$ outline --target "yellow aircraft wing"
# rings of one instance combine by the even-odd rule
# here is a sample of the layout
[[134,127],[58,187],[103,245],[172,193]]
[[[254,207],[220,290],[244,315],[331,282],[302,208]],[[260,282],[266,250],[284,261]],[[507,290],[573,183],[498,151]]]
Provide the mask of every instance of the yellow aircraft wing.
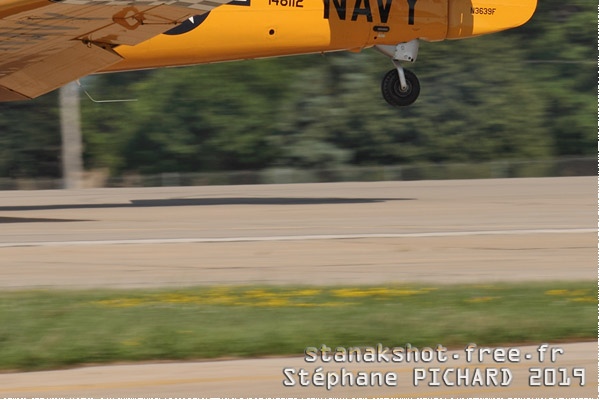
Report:
[[134,45],[153,37],[183,22],[192,16],[206,13],[229,0],[136,0],[132,1],[112,0],[66,0],[62,1],[36,0],[0,0],[0,101],[22,100],[35,97],[57,88],[67,83],[121,61],[122,57],[112,49],[119,44]]

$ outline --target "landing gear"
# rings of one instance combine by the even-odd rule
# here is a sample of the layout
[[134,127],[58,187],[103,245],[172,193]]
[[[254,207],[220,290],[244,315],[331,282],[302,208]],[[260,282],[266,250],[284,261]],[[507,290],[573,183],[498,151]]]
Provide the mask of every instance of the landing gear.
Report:
[[382,82],[381,89],[383,97],[390,105],[397,107],[402,107],[410,105],[415,102],[419,95],[420,91],[420,84],[416,75],[408,70],[401,70],[405,78],[405,85],[401,83],[400,73],[396,68],[388,72],[384,77]]
[[399,44],[395,46],[385,45],[376,46],[377,49],[392,59],[395,69],[391,70],[384,76],[381,87],[383,98],[391,105],[397,107],[402,107],[410,105],[415,102],[420,93],[420,84],[418,79],[415,74],[408,70],[405,70],[401,64],[404,61],[414,62],[417,56],[419,44],[418,40],[416,39],[409,42]]

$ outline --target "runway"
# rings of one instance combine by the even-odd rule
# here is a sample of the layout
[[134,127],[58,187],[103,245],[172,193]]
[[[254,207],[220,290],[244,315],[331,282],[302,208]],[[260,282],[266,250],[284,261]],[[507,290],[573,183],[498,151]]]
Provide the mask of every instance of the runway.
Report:
[[[0,192],[0,287],[4,290],[40,288],[147,287],[228,284],[375,284],[405,282],[459,283],[552,280],[598,280],[598,222],[597,177],[560,178],[236,186]],[[297,358],[97,367],[24,374],[0,374],[0,396],[87,397],[309,396],[480,397],[487,393],[494,397],[524,397],[597,396],[597,343],[565,345],[565,362],[549,367],[587,368],[586,386],[529,388],[527,363],[511,365],[516,380],[506,388],[438,388],[410,385],[411,366],[397,371],[403,382],[398,387],[366,391],[328,391],[322,388],[284,388],[282,368],[304,362]]]
[[165,188],[99,189],[63,191],[2,192],[0,196],[0,287],[9,288],[182,286],[212,284],[344,284],[418,281],[439,283],[555,279],[597,279],[597,183],[595,177],[571,178],[317,184]]

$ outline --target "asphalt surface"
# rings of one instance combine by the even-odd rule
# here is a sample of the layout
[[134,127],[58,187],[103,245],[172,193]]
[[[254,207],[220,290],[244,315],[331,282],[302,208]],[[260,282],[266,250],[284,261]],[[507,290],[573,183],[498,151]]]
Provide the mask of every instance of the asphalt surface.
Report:
[[[395,282],[434,282],[439,283],[598,279],[597,177],[565,178],[315,184],[249,186],[0,192],[0,287],[4,290],[39,288],[144,287],[260,283],[325,284],[375,284]],[[106,366],[34,373],[0,374],[0,397],[128,397],[295,396],[482,397],[598,397],[597,343],[554,345],[565,347],[560,363],[544,364],[550,374],[561,374],[562,384],[530,388],[531,368],[542,365],[529,359],[507,365],[490,362],[481,368],[509,368],[515,377],[506,388],[488,383],[489,387],[412,385],[415,365],[352,365],[348,367],[398,371],[397,386],[365,389],[361,388],[284,387],[283,367],[341,369],[340,365],[307,364],[300,358]],[[586,369],[586,383],[581,387],[572,375],[574,367]]]
[[597,279],[597,185],[595,177],[570,178],[318,184],[210,187],[113,189],[58,191],[2,192],[0,198],[0,288],[180,286],[225,283],[297,283],[314,284],[402,282],[408,281],[467,282],[563,279]]

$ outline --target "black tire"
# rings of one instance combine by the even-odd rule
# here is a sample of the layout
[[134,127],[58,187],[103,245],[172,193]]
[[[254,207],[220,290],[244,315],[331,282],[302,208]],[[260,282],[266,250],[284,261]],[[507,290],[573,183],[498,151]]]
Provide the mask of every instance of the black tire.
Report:
[[420,93],[420,84],[416,75],[412,72],[405,69],[404,72],[407,84],[407,88],[404,92],[400,86],[400,80],[397,69],[392,69],[383,78],[381,87],[383,98],[391,105],[397,107],[402,107],[410,105],[416,101]]

